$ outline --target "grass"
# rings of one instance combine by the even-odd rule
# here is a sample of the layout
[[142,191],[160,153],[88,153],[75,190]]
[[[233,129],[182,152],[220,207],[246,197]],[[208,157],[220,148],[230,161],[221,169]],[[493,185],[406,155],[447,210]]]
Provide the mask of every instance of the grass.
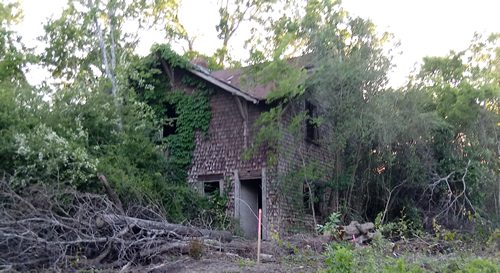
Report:
[[[464,249],[462,244],[460,249],[449,248],[445,251],[436,253],[432,251],[420,248],[405,247],[403,251],[393,245],[395,244],[383,239],[375,242],[371,245],[363,247],[355,247],[348,243],[336,243],[328,246],[324,254],[325,258],[325,266],[320,272],[324,273],[343,272],[405,273],[408,272],[441,272],[446,273],[450,272],[471,273],[500,273],[500,260],[496,251],[490,248],[482,249]],[[429,244],[429,248],[434,246],[434,244]]]

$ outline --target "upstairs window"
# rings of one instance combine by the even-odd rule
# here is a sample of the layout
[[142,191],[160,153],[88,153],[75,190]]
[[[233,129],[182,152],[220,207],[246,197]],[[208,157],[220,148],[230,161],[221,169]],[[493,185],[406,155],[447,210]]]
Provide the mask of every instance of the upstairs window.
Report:
[[319,140],[319,130],[317,122],[318,113],[317,112],[317,107],[309,101],[305,101],[305,109],[307,117],[306,118],[306,129],[305,136],[306,140],[315,143]]
[[166,108],[165,113],[165,118],[163,126],[163,132],[162,136],[165,138],[176,133],[176,123],[178,116],[175,106],[171,104],[167,104],[165,108]]

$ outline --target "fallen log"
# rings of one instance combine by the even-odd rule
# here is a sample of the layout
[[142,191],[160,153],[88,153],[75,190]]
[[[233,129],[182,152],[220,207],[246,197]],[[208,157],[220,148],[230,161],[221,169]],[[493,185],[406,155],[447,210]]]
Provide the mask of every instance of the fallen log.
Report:
[[164,217],[148,218],[148,208],[144,207],[140,214],[125,215],[118,202],[111,200],[112,193],[101,195],[76,191],[70,188],[56,189],[51,187],[31,186],[19,194],[12,189],[8,181],[0,179],[0,249],[5,250],[0,252],[0,270],[15,270],[21,272],[35,272],[42,268],[53,268],[57,271],[65,272],[69,264],[82,268],[119,268],[129,263],[136,264],[148,264],[163,259],[162,254],[169,252],[176,254],[190,254],[194,240],[201,242],[203,248],[222,251],[232,239],[231,233],[226,231],[216,231],[168,223]]
[[99,180],[104,188],[108,197],[115,205],[119,211],[123,214],[124,212],[123,206],[121,202],[121,201],[116,193],[111,187],[108,182],[106,176],[105,178],[104,174],[98,173],[97,176]]
[[232,241],[232,234],[228,231],[209,230],[169,223],[165,221],[155,221],[131,217],[122,215],[112,214],[102,214],[97,217],[96,222],[96,226],[102,226],[102,223],[106,223],[111,226],[134,226],[147,231],[158,234],[165,233],[170,233],[178,236],[189,237],[201,237],[228,242]]

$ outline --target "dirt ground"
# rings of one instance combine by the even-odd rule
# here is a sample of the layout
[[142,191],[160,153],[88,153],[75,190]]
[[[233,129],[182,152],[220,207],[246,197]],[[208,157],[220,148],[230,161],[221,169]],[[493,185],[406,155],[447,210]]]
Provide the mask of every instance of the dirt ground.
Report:
[[324,263],[324,258],[321,254],[328,239],[324,237],[317,237],[300,235],[295,238],[287,238],[286,242],[279,243],[275,242],[263,242],[262,247],[262,253],[267,255],[258,265],[256,261],[256,243],[251,241],[246,241],[248,248],[236,253],[230,252],[206,251],[200,258],[196,259],[187,255],[166,257],[164,261],[153,265],[135,268],[129,268],[123,271],[136,273],[143,272],[153,272],[157,273],[170,272],[190,273],[235,272],[255,273],[274,272],[287,272],[302,273],[317,272]]
[[158,273],[169,272],[190,273],[241,272],[249,273],[280,272],[291,272],[300,273],[317,272],[321,267],[321,262],[313,256],[309,257],[292,255],[288,257],[282,257],[275,261],[269,262],[262,262],[258,265],[255,259],[228,256],[224,253],[212,254],[207,257],[203,257],[199,259],[194,259],[190,257],[180,257],[176,260],[147,267],[135,268],[127,272],[151,272]]

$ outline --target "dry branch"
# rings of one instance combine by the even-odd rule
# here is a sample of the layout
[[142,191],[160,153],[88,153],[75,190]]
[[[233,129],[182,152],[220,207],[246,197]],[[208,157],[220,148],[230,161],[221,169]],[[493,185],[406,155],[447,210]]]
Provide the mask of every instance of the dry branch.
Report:
[[155,221],[114,214],[102,214],[100,219],[112,226],[134,226],[148,231],[153,233],[154,231],[158,235],[168,234],[171,235],[187,237],[203,237],[211,239],[215,239],[227,242],[232,241],[232,236],[230,232],[226,231],[218,231],[184,226],[182,225],[169,223],[165,221]]
[[[164,218],[159,218],[158,213],[148,212],[148,208],[135,209],[138,214],[125,214],[116,200],[110,201],[109,196],[113,196],[108,190],[108,196],[79,192],[71,189],[55,190],[49,187],[33,186],[23,189],[23,194],[19,194],[10,187],[9,182],[5,180],[0,180],[0,258],[0,269],[12,269],[20,271],[47,269],[62,271],[75,267],[94,267],[105,264],[120,268],[127,264],[148,264],[167,252],[186,253],[191,240],[210,240],[210,245],[231,241],[232,237],[229,232],[201,229],[169,223]],[[147,215],[154,215],[154,219],[148,218]]]
[[[476,213],[475,209],[467,194],[467,190],[466,177],[469,171],[471,161],[469,160],[461,177],[457,178],[455,174],[458,174],[454,171],[443,177],[436,176],[433,182],[428,187],[424,193],[424,197],[428,198],[428,207],[438,207],[443,209],[435,212],[433,218],[437,219],[441,218],[447,221],[451,219],[458,219],[464,216],[466,210],[470,210]],[[427,193],[429,197],[425,197]]]
[[114,203],[117,207],[121,213],[124,213],[123,206],[118,196],[114,190],[112,189],[104,175],[99,173],[97,176],[99,180],[103,186],[108,196]]

